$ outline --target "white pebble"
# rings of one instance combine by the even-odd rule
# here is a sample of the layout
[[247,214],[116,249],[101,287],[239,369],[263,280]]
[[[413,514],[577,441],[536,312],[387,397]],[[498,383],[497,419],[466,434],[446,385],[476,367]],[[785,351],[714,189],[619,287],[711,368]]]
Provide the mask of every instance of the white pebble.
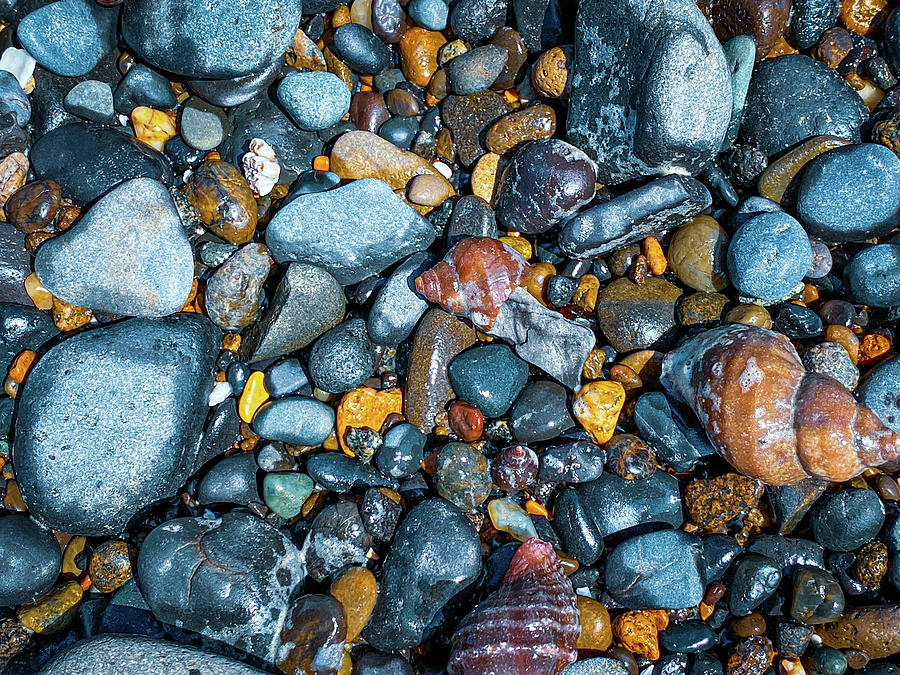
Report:
[[243,155],[241,162],[244,174],[252,190],[260,196],[268,195],[277,183],[280,173],[280,166],[277,161],[274,149],[264,139],[254,138],[249,145],[249,151]]
[[217,382],[210,393],[208,400],[208,406],[213,407],[222,402],[233,393],[232,386],[227,382]]
[[0,56],[0,70],[4,70],[14,75],[22,88],[26,88],[33,75],[36,62],[26,50],[9,47]]

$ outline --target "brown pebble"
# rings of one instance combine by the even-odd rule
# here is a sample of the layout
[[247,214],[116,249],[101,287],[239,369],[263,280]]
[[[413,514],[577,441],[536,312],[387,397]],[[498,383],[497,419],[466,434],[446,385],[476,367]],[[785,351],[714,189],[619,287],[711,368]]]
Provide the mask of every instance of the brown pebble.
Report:
[[712,582],[707,589],[703,599],[703,603],[710,606],[713,606],[719,602],[724,596],[727,590],[725,584],[720,581]]
[[735,649],[729,657],[725,669],[725,675],[763,675],[771,666],[774,659],[774,650],[771,642],[768,638],[756,636],[745,639],[738,643]]
[[712,531],[722,529],[726,524],[747,513],[757,506],[763,493],[763,486],[761,482],[735,473],[727,473],[711,479],[696,479],[689,483],[684,493],[684,506],[689,519],[701,528]]
[[769,164],[760,176],[758,182],[759,195],[780,203],[789,186],[805,165],[817,156],[831,149],[848,144],[847,140],[839,137],[826,135],[810,138]]
[[407,195],[410,201],[416,204],[433,207],[438,206],[451,196],[452,190],[446,190],[447,181],[442,177],[431,174],[422,174],[412,178],[407,188]]
[[640,389],[643,385],[641,378],[633,369],[626,365],[620,363],[611,366],[609,373],[612,380],[620,383],[626,391]]
[[417,115],[420,110],[420,105],[418,100],[409,92],[397,86],[385,95],[385,102],[389,111],[393,114],[399,116],[410,116]]
[[679,320],[684,326],[691,326],[715,323],[720,319],[729,298],[719,293],[697,292],[682,298],[679,302],[677,311]]
[[833,622],[818,626],[816,630],[825,645],[838,649],[857,649],[863,652],[871,659],[885,658],[900,653],[900,605],[881,605],[850,610]]
[[732,627],[735,634],[740,637],[745,638],[761,635],[765,633],[766,629],[766,624],[765,619],[758,613],[755,612],[740,618],[735,621]]
[[546,105],[540,104],[511,112],[505,115],[492,124],[485,137],[485,145],[491,152],[504,155],[523,143],[533,140],[548,138],[552,136],[556,128],[556,118],[554,110]]
[[569,95],[571,68],[573,61],[573,46],[567,45],[554,47],[541,54],[534,63],[531,74],[531,83],[536,92],[546,97],[553,98],[563,98]]
[[43,231],[38,231],[27,234],[25,240],[25,247],[32,255],[42,243],[54,237],[54,233]]
[[890,501],[900,501],[900,487],[895,479],[885,474],[881,474],[876,478],[875,485],[879,495],[883,500]]
[[399,42],[400,67],[403,74],[408,80],[421,87],[427,86],[432,76],[438,68],[437,55],[439,50],[447,41],[439,31],[429,31],[419,27],[412,27],[405,32]]
[[481,142],[481,138],[492,123],[510,110],[509,104],[498,93],[491,91],[487,91],[465,96],[449,95],[441,103],[441,117],[446,126],[450,128],[460,162],[467,167],[472,166],[486,151]]
[[840,22],[849,29],[861,35],[872,38],[877,37],[881,32],[887,18],[893,6],[889,0],[842,0],[839,15]]
[[476,441],[481,437],[484,426],[484,417],[480,410],[470,404],[458,400],[451,403],[448,413],[448,420],[451,430],[463,441],[469,443]]
[[382,124],[389,120],[391,116],[387,108],[384,97],[376,91],[369,91],[355,93],[352,98],[349,112],[350,120],[359,130],[375,133]]
[[27,234],[47,229],[52,223],[57,213],[61,203],[61,190],[59,184],[52,180],[42,180],[27,184],[15,192],[8,200],[4,208],[8,222],[21,231]]
[[527,51],[524,41],[516,30],[508,26],[503,26],[497,30],[488,42],[506,50],[508,57],[505,65],[492,86],[495,90],[511,89],[521,77],[523,67],[527,59]]
[[825,64],[831,69],[835,69],[849,53],[853,47],[853,41],[848,31],[840,27],[833,27],[824,32],[815,46],[810,53],[811,56]]
[[722,43],[738,35],[746,34],[752,36],[757,46],[756,59],[762,59],[783,36],[786,30],[791,8],[791,0],[699,0],[698,7],[707,16],[717,36]]
[[201,221],[211,232],[231,243],[242,244],[251,241],[256,230],[258,215],[258,207],[252,191],[244,176],[230,163],[216,159],[203,161],[190,176],[183,190],[185,195],[195,209],[199,212]]
[[886,545],[882,542],[872,541],[863,546],[857,554],[857,559],[855,563],[855,569],[856,577],[863,586],[872,589],[877,589],[888,570],[889,560],[889,553]]
[[740,304],[733,308],[726,314],[725,321],[729,323],[738,323],[746,325],[753,325],[768,329],[772,327],[772,320],[770,315],[766,308],[759,305],[749,304]]

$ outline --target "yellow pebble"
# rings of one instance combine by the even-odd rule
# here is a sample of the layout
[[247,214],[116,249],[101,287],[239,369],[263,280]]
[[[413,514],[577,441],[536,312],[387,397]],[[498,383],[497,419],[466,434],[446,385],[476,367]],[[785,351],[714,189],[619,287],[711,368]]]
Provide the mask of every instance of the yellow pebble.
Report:
[[34,632],[40,634],[52,634],[60,631],[68,625],[74,616],[82,598],[83,590],[79,582],[71,581],[62,586],[55,589],[34,603],[25,605],[18,610],[18,618],[22,625]]
[[[85,567],[80,566],[76,559],[85,549],[88,539],[84,536],[74,536],[68,543],[63,554],[62,567],[62,574],[77,577],[85,571]],[[83,562],[87,562],[86,558]]]
[[573,295],[573,302],[580,307],[589,312],[593,312],[595,308],[599,292],[600,283],[599,278],[592,274],[586,274],[579,278],[579,284]]
[[597,444],[607,443],[614,434],[618,418],[625,401],[625,391],[620,383],[606,380],[590,382],[581,387],[576,394],[573,401],[573,408],[576,418],[585,430],[589,432]]
[[352,659],[350,655],[347,651],[344,651],[341,656],[341,661],[339,669],[337,675],[351,675],[353,666]]
[[530,242],[522,236],[503,236],[498,239],[503,243],[519,253],[528,261],[533,255],[533,248]]
[[351,567],[339,576],[330,587],[330,594],[337,599],[343,607],[347,628],[346,640],[349,644],[362,632],[374,608],[377,597],[377,584],[374,574],[364,567]]
[[255,414],[269,398],[269,394],[265,387],[264,380],[264,373],[261,371],[253,371],[249,376],[240,398],[238,409],[240,419],[247,423],[251,423]]
[[53,295],[43,287],[36,274],[32,273],[26,278],[24,283],[26,292],[29,296],[37,309],[44,310],[50,310],[53,305]]
[[470,178],[472,191],[474,195],[480,197],[492,205],[497,191],[498,175],[499,164],[501,156],[495,153],[488,152],[479,159],[474,167]]
[[176,128],[170,117],[164,112],[144,106],[138,106],[131,111],[131,119],[135,132],[136,138],[157,150],[162,152],[166,142],[177,134]]

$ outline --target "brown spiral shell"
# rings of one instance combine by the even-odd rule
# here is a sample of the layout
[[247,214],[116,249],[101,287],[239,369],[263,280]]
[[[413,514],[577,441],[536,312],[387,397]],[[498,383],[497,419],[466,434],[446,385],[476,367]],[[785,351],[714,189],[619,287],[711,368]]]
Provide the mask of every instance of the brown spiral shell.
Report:
[[422,273],[415,281],[416,289],[430,301],[436,303],[452,314],[470,319],[477,328],[487,329],[491,327],[502,305],[519,284],[528,265],[521,255],[498,240],[487,237],[471,237],[459,241],[438,264]]
[[836,380],[823,375],[806,372],[794,347],[785,336],[759,327],[736,324],[709,330],[689,340],[664,358],[661,381],[668,390],[683,400],[694,410],[719,453],[740,472],[771,485],[794,484],[810,476],[828,481],[846,481],[873,467],[897,459],[900,454],[900,439],[867,407],[858,403],[849,390]]
[[576,597],[571,583],[564,573],[550,544],[537,538],[530,538],[521,545],[513,556],[508,569],[498,590],[476,606],[463,620],[453,636],[448,671],[452,675],[483,675],[506,673],[521,675],[552,675],[559,672],[568,664],[577,660],[576,644],[580,629]]

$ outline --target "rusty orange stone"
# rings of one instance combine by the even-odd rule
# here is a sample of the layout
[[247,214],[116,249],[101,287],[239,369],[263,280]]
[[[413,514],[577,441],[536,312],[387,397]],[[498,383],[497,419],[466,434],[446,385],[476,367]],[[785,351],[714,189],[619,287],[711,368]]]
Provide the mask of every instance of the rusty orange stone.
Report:
[[404,34],[399,43],[400,65],[402,73],[408,80],[421,87],[427,86],[431,78],[438,68],[438,51],[447,42],[445,37],[438,31],[431,31],[415,26],[408,29]]
[[661,245],[655,237],[649,236],[644,239],[642,243],[642,251],[648,262],[650,272],[656,276],[660,276],[664,274],[667,268],[667,261]]
[[546,287],[551,277],[555,276],[556,270],[552,264],[547,262],[539,262],[527,268],[521,283],[529,293],[541,303],[546,306],[548,304],[546,300]]
[[67,303],[59,298],[53,297],[52,301],[51,316],[56,327],[61,331],[71,331],[82,327],[90,323],[93,318],[92,312],[90,310]]
[[450,406],[448,413],[448,419],[451,430],[462,440],[468,443],[474,442],[480,438],[483,432],[484,424],[484,419],[483,415],[479,409],[472,405],[456,399]]
[[654,610],[628,611],[618,615],[613,619],[612,632],[619,644],[635,654],[653,661],[660,659],[659,633],[668,626],[668,615],[666,611],[659,609]]
[[366,624],[374,608],[377,595],[377,584],[374,574],[364,567],[351,567],[341,574],[332,584],[330,588],[331,595],[337,599],[343,607],[347,628],[346,641],[351,642],[359,636]]
[[839,15],[840,22],[849,29],[861,35],[872,38],[877,37],[883,29],[886,19],[892,8],[889,0],[842,0]]
[[386,420],[391,414],[402,414],[403,408],[403,391],[399,388],[377,390],[367,387],[360,387],[344,394],[337,408],[336,417],[337,440],[342,451],[353,457],[353,453],[345,441],[346,432],[352,428],[367,428],[380,431]]
[[877,362],[887,355],[891,348],[891,344],[887,337],[883,335],[875,333],[870,333],[863,336],[860,342],[859,355],[859,363],[864,364],[869,364]]
[[23,383],[26,376],[33,365],[37,355],[33,350],[26,349],[17,355],[11,364],[8,373],[10,378],[14,381],[19,384]]

